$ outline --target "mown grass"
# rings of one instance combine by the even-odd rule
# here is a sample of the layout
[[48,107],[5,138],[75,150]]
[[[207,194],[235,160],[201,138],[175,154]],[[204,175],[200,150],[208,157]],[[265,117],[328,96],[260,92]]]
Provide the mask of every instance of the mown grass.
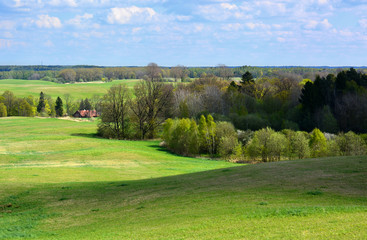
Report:
[[75,122],[64,120],[28,118],[1,118],[0,123],[0,206],[0,239],[9,239],[22,237],[37,239],[365,239],[367,234],[367,157],[343,157],[289,161],[252,165],[236,165],[226,162],[180,157],[169,153],[158,147],[158,141],[119,141],[94,138],[95,122]]
[[59,96],[61,97],[65,94],[69,94],[75,98],[83,98],[92,97],[94,94],[99,95],[104,95],[111,86],[115,84],[125,83],[128,87],[132,88],[139,80],[138,79],[126,80],[115,80],[111,82],[104,83],[96,82],[81,83],[69,84],[61,84],[50,82],[38,80],[25,80],[9,79],[0,80],[0,94],[7,90],[11,91],[18,97],[26,97],[30,95],[38,97],[41,91],[55,98],[55,97]]

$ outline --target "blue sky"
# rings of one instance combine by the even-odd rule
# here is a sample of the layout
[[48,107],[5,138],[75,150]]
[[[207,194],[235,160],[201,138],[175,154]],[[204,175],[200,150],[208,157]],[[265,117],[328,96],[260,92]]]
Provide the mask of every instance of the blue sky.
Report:
[[162,66],[173,66],[179,64],[190,66],[214,66],[218,64],[225,64],[229,66],[249,65],[256,66],[276,65],[321,66],[367,66],[367,0],[256,0],[242,1],[220,0],[203,0],[199,1],[187,0],[126,0],[122,1],[112,0],[0,0],[0,65],[14,64],[19,65],[37,64],[52,65],[66,65],[85,64],[111,66],[144,66],[151,62],[155,62]]

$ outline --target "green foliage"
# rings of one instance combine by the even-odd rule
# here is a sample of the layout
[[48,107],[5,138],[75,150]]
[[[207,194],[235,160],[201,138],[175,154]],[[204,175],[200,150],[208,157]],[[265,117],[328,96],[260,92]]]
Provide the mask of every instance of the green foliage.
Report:
[[22,99],[20,103],[19,104],[19,116],[33,117],[35,115],[34,108],[25,100],[27,99]]
[[200,147],[199,136],[198,128],[195,120],[191,120],[186,118],[182,119],[174,119],[176,120],[168,119],[166,120],[163,126],[163,130],[162,137],[165,142],[166,146],[172,151],[178,154],[185,155],[185,156],[196,155],[198,152]]
[[38,104],[37,107],[37,112],[40,113],[43,111],[45,111],[45,108],[46,106],[44,93],[41,91]]
[[0,103],[0,117],[6,117],[7,115],[7,109],[4,103]]
[[273,161],[279,161],[281,160],[281,156],[283,156],[287,148],[288,144],[287,138],[281,133],[277,132],[276,132],[272,134],[271,134],[266,145],[268,154],[268,160]]
[[264,162],[271,160],[269,155],[269,151],[268,146],[271,135],[275,133],[271,128],[265,128],[255,132],[254,136],[247,146],[247,152],[252,159],[257,159],[259,158]]
[[335,140],[339,148],[342,155],[348,155],[346,156],[355,155],[362,155],[366,154],[367,148],[366,143],[363,139],[363,138],[354,133],[350,131],[349,132],[345,134],[341,133],[337,136],[336,140]]
[[236,146],[239,146],[238,141],[237,134],[234,127],[232,123],[226,122],[218,122],[216,126],[217,151],[219,155],[226,158],[233,154],[235,151]]
[[62,117],[64,113],[63,104],[62,99],[59,97],[57,97],[55,108],[56,116],[58,117]]
[[312,157],[322,157],[327,155],[327,140],[324,135],[319,129],[315,128],[312,132],[310,136],[310,142],[309,142],[311,150],[312,150]]
[[324,132],[331,133],[337,133],[339,129],[337,121],[333,115],[331,111],[329,106],[325,106],[322,111],[321,114],[322,121],[321,124],[320,130]]

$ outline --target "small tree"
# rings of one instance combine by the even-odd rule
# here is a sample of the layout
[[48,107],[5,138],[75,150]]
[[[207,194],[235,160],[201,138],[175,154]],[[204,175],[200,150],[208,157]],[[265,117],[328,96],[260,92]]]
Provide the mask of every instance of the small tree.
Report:
[[336,139],[336,142],[339,147],[340,151],[342,155],[362,155],[366,154],[366,150],[367,150],[366,144],[362,138],[350,130],[348,133],[344,134],[339,134]]
[[62,117],[64,113],[63,107],[63,103],[61,98],[59,97],[57,97],[55,108],[56,116],[58,117]]
[[312,157],[321,157],[326,156],[327,150],[327,140],[323,133],[318,129],[316,128],[312,131],[310,139],[310,146],[312,153],[311,152]]
[[268,158],[271,161],[279,161],[281,160],[281,156],[285,154],[288,145],[288,141],[286,137],[282,134],[277,132],[275,132],[271,134],[267,144]]
[[6,117],[7,115],[7,109],[5,105],[6,104],[0,103],[0,117]]
[[34,112],[33,107],[25,100],[27,99],[24,99],[20,101],[19,106],[19,115],[22,116],[30,117],[34,116]]

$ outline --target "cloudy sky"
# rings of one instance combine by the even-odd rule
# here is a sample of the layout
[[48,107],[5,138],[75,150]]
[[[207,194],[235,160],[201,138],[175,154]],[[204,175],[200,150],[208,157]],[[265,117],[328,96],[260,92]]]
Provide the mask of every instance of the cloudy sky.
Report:
[[64,65],[84,64],[114,66],[146,65],[151,61],[163,66],[171,66],[179,64],[190,66],[213,66],[219,64],[225,64],[231,66],[247,65],[258,66],[274,65],[329,66],[367,66],[367,0],[250,0],[246,1],[218,0],[89,0],[0,0],[0,65],[12,64],[23,65],[27,64]]

